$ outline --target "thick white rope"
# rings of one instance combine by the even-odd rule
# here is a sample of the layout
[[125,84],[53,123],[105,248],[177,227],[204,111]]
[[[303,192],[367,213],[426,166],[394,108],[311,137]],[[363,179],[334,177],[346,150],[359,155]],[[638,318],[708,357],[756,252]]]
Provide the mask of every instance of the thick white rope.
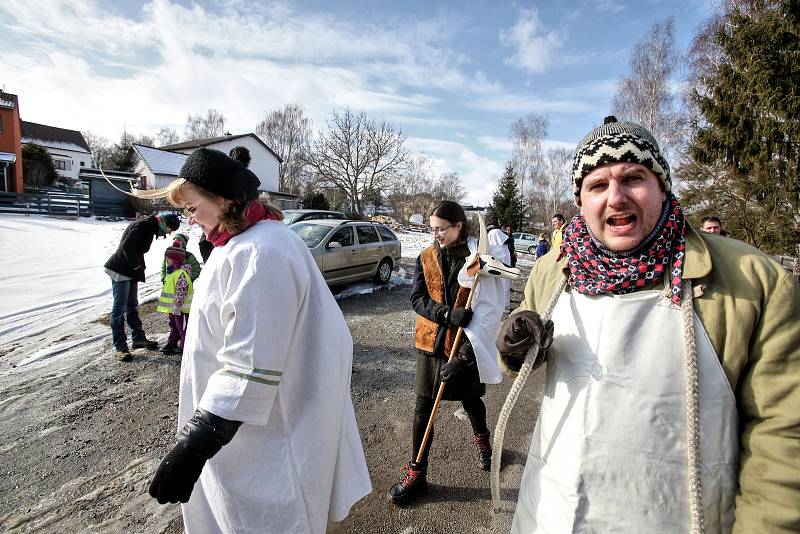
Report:
[[704,530],[704,521],[702,501],[702,487],[700,471],[700,420],[698,362],[694,322],[693,297],[692,285],[690,279],[683,282],[681,305],[683,328],[684,351],[686,382],[687,455],[687,473],[689,498],[690,530],[691,534],[702,534]]
[[[534,344],[529,351],[509,392],[500,413],[494,433],[491,467],[491,488],[493,507],[495,511],[500,511],[500,498],[499,475],[506,425],[511,412],[530,373],[538,351],[538,344]],[[564,276],[556,288],[541,319],[544,323],[551,318],[554,309],[560,295],[566,286],[568,277]]]

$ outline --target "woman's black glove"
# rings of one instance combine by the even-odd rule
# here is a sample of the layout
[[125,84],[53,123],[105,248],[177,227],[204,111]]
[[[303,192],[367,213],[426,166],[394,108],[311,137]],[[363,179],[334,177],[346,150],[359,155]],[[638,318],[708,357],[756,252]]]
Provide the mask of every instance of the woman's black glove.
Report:
[[470,322],[474,312],[470,309],[462,308],[451,308],[448,319],[451,324],[461,327],[466,327]]
[[507,370],[515,373],[519,372],[527,354],[532,347],[536,347],[533,369],[542,364],[545,358],[545,354],[552,341],[553,333],[553,321],[542,322],[541,318],[538,313],[528,310],[524,310],[511,315],[502,326],[496,340],[496,344],[502,363]]
[[183,502],[188,502],[194,486],[200,475],[206,461],[212,457],[225,445],[231,441],[241,423],[225,419],[198,408],[190,419],[178,434],[178,442],[161,462],[149,486],[149,494],[161,504]]
[[459,377],[471,367],[475,364],[475,357],[470,341],[465,337],[462,344],[458,352],[454,358],[444,363],[440,370],[441,381],[445,382],[451,379],[455,379]]

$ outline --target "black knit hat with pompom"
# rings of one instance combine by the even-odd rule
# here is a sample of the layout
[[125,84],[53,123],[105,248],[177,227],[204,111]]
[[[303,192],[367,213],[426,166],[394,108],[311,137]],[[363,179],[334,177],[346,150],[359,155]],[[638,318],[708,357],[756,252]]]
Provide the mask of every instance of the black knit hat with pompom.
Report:
[[258,189],[260,182],[256,175],[241,164],[220,151],[201,147],[189,156],[181,169],[179,177],[195,185],[228,199],[245,202],[257,198],[259,194]]

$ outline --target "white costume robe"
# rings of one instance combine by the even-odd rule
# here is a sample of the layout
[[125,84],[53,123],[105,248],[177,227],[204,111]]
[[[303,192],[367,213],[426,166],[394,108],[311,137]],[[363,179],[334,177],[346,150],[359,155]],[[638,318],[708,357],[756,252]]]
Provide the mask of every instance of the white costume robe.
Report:
[[[495,342],[499,329],[505,303],[506,287],[510,280],[494,276],[482,276],[476,288],[476,293],[472,304],[473,316],[468,326],[463,329],[472,345],[475,356],[481,382],[485,384],[499,384],[502,380],[502,373],[499,367]],[[487,252],[492,256],[505,262],[510,256],[510,252],[504,243],[491,238],[492,232],[502,232],[498,230],[494,230],[489,233]],[[473,277],[467,273],[467,264],[458,273],[458,280],[461,287],[471,288]],[[473,253],[477,250],[477,243],[476,239],[469,239],[468,245]]]
[[207,462],[188,503],[183,505],[184,526],[188,534],[227,533],[324,533],[327,522],[344,520],[352,505],[372,490],[350,395],[352,339],[341,312],[304,243],[280,221],[261,221],[213,251],[196,284],[182,361],[178,426],[183,427],[198,406],[226,419],[243,422],[232,441]]

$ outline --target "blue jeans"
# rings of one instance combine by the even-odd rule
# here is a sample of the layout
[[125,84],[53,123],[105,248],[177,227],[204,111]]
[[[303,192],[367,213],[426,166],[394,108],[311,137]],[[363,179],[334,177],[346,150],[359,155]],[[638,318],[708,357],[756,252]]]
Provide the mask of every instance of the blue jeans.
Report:
[[112,281],[112,288],[113,302],[110,317],[110,324],[112,331],[113,344],[118,351],[128,352],[128,348],[124,325],[126,319],[131,332],[132,341],[142,341],[146,338],[138,312],[138,282],[134,280]]

